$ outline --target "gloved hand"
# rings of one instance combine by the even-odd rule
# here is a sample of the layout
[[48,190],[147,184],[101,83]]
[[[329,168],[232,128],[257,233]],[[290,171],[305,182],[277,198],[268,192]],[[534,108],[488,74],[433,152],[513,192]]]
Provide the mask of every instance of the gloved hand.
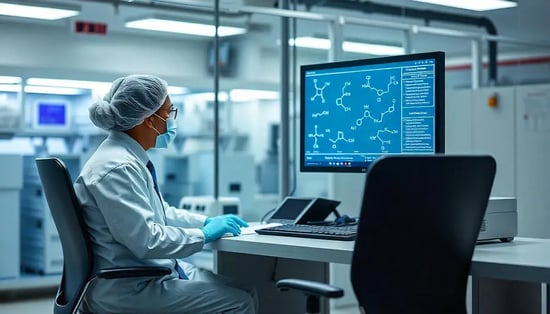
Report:
[[214,217],[209,217],[205,220],[205,224],[202,230],[205,236],[205,243],[208,243],[218,239],[226,233],[231,233],[234,235],[240,234],[240,227],[247,227],[248,225],[244,220],[237,216],[232,214],[223,215]]

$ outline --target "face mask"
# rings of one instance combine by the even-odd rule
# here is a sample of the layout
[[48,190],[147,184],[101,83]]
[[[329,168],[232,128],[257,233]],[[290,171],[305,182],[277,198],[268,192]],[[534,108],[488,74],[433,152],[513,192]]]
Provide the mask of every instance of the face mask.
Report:
[[162,134],[155,128],[153,127],[154,130],[159,134],[156,139],[155,148],[167,148],[169,144],[171,144],[174,140],[176,136],[177,132],[177,125],[175,120],[173,119],[164,119],[156,114],[155,115],[161,119],[166,122],[166,132]]

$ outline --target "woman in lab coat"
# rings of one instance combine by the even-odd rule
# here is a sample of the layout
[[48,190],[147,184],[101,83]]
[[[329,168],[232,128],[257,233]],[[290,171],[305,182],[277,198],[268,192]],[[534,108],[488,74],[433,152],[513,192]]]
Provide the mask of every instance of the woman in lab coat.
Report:
[[247,226],[246,222],[234,215],[209,217],[173,207],[164,201],[157,187],[154,166],[150,163],[147,150],[154,147],[165,148],[172,142],[176,134],[177,109],[172,106],[165,81],[157,77],[146,75],[132,75],[115,80],[106,96],[89,108],[90,119],[97,126],[109,132],[108,136],[86,163],[74,184],[75,190],[82,207],[91,240],[96,270],[113,267],[150,266],[163,266],[173,269],[172,274],[161,277],[146,277],[108,280],[98,279],[89,289],[82,309],[98,313],[256,313],[258,305],[256,292],[251,288],[179,260],[202,250],[204,244],[217,239],[227,232],[239,235],[241,226]]

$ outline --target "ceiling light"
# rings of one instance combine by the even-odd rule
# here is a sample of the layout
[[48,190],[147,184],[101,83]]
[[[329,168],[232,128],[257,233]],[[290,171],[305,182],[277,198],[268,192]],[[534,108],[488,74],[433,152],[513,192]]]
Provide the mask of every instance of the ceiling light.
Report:
[[400,55],[406,53],[403,47],[387,45],[377,44],[363,43],[347,41],[344,41],[342,45],[343,52],[344,51],[358,53],[363,53],[373,55]]
[[38,86],[28,85],[23,89],[27,93],[45,94],[68,95],[81,95],[83,90],[75,88],[60,87],[42,86]]
[[[189,94],[185,97],[187,101],[208,102],[213,102],[215,97],[215,96],[214,92],[205,92],[201,93],[197,93]],[[220,101],[224,102],[228,100],[228,94],[225,92],[220,91],[219,93],[218,91],[218,101]]]
[[[26,80],[28,86],[55,87],[67,88],[82,89],[92,90],[93,94],[106,94],[110,89],[113,84],[109,82],[93,81],[72,80],[60,79],[33,78],[30,78]],[[188,92],[188,89],[184,88],[185,87],[168,86],[168,94],[184,94]],[[2,78],[0,75],[0,83],[2,83]]]
[[[374,55],[397,55],[404,54],[404,48],[402,47],[389,45],[375,44],[364,43],[349,41],[344,41],[342,44],[342,51]],[[298,37],[294,40],[290,38],[289,42],[290,46],[295,44],[298,47],[327,50],[332,46],[329,39],[313,37]]]
[[168,94],[176,95],[180,95],[188,93],[189,91],[187,88],[183,87],[172,86],[168,86]]
[[[126,27],[131,28],[156,31],[168,32],[192,35],[198,36],[213,37],[215,36],[215,27],[214,25],[199,23],[178,21],[166,18],[153,17],[151,18],[145,18],[129,21],[125,23]],[[218,35],[221,37],[237,35],[246,33],[246,29],[241,27],[225,26],[218,26]]]
[[279,93],[274,91],[261,90],[247,89],[231,89],[229,96],[232,101],[237,102],[241,102],[259,100],[275,100],[279,98]]
[[8,76],[0,76],[0,84],[19,84],[21,83],[21,79],[20,77]]
[[108,90],[112,84],[107,82],[91,81],[70,80],[58,79],[34,78],[28,78],[27,81],[27,85],[53,86],[54,87],[66,87],[84,89],[104,89]]
[[30,1],[24,4],[10,3],[10,1],[2,1],[0,4],[0,15],[14,16],[19,17],[39,19],[50,20],[56,20],[74,16],[79,14],[80,7],[70,6],[63,5],[63,6],[38,3],[34,3]]
[[21,87],[20,85],[4,84],[0,84],[0,92],[21,92]]
[[471,10],[476,11],[485,11],[499,9],[515,7],[517,6],[517,2],[508,0],[414,0],[414,1],[440,5],[453,7]]

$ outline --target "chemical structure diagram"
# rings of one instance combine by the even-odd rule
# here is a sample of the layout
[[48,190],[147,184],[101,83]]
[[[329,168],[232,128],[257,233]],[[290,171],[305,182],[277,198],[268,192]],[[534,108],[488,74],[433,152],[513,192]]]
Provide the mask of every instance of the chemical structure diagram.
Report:
[[390,105],[386,111],[381,113],[380,118],[376,118],[371,115],[370,110],[369,112],[370,107],[369,105],[365,105],[364,107],[365,109],[363,117],[360,118],[356,120],[356,124],[357,126],[361,126],[363,124],[363,120],[366,119],[370,119],[375,123],[382,123],[383,121],[384,115],[389,114],[387,113],[392,113],[395,111],[395,107],[396,99],[392,99],[392,105]]
[[324,139],[324,134],[319,134],[318,131],[318,125],[315,125],[314,128],[314,133],[309,133],[307,137],[314,138],[314,142],[313,147],[314,149],[318,149],[319,147],[318,143],[318,139],[319,137],[323,137]]
[[347,80],[344,84],[344,85],[342,88],[342,94],[340,97],[336,98],[336,106],[338,107],[342,107],[346,112],[351,110],[351,107],[348,107],[343,104],[343,98],[348,96],[352,96],[350,92],[346,92],[345,89],[346,87],[351,85],[351,82],[347,82]]
[[326,87],[330,86],[330,82],[325,82],[323,86],[321,87],[320,88],[317,84],[317,81],[319,80],[315,79],[312,81],[314,82],[314,86],[316,91],[314,96],[309,99],[312,101],[313,101],[318,97],[320,97],[323,104],[324,102],[325,104],[325,98],[323,92]]
[[329,115],[329,111],[324,110],[324,111],[316,113],[313,113],[312,116],[313,118],[317,118],[323,116],[327,116]]
[[381,96],[390,92],[390,86],[394,85],[398,85],[399,82],[395,79],[395,76],[390,76],[390,79],[385,90],[383,89],[376,88],[372,86],[371,85],[371,78],[373,78],[369,75],[366,76],[367,83],[362,85],[363,88],[366,88],[375,91],[378,97],[377,102],[381,102]]
[[381,151],[385,151],[385,146],[383,145],[390,144],[391,144],[391,140],[383,140],[380,136],[381,133],[385,133],[396,134],[399,132],[396,130],[390,130],[387,128],[382,129],[384,130],[378,130],[376,135],[374,136],[369,137],[371,141],[372,140],[374,141],[379,140],[381,143]]
[[335,139],[330,139],[329,137],[329,141],[333,143],[332,148],[335,149],[337,148],[337,142],[342,141],[344,141],[348,143],[354,143],[356,139],[352,138],[346,139],[343,131],[338,131],[337,134],[337,138]]
[[[332,103],[338,110],[332,112],[330,108],[323,109],[310,113],[311,117],[317,121],[314,125],[314,131],[307,134],[308,138],[312,139],[311,145],[314,150],[319,150],[323,140],[328,140],[331,149],[343,152],[347,149],[353,151],[358,148],[354,145],[347,145],[355,143],[362,147],[371,146],[371,150],[378,151],[377,143],[380,143],[380,152],[385,153],[392,149],[392,141],[399,132],[398,128],[391,126],[393,120],[392,115],[398,111],[400,89],[397,87],[400,83],[397,75],[389,75],[384,78],[377,75],[368,75],[364,74],[343,80],[329,78],[324,80],[313,79],[311,89],[314,94],[308,99],[313,103]],[[360,116],[353,114],[360,105],[363,101],[363,110],[358,112]],[[365,79],[364,84],[358,83],[356,87],[351,83]],[[333,85],[341,87],[341,94],[338,89],[326,88]],[[349,125],[346,132],[345,124]],[[358,134],[360,128],[364,129]]]

